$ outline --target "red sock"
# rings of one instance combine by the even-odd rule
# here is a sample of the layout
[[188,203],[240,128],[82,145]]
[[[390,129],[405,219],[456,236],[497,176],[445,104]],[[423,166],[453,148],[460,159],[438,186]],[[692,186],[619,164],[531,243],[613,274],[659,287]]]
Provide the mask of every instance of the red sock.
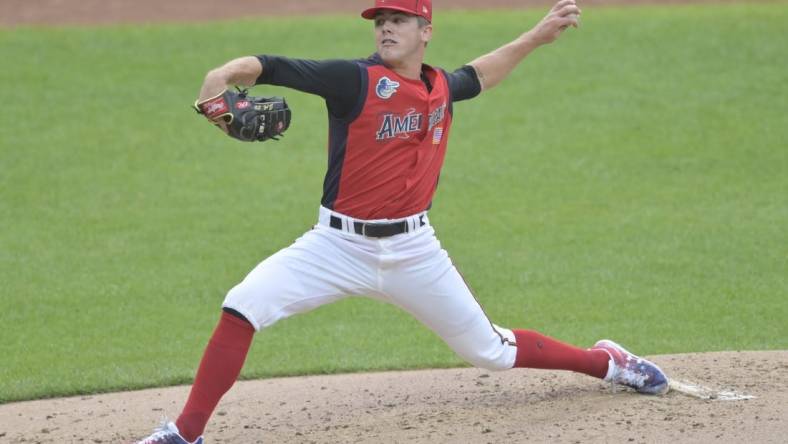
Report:
[[525,330],[513,330],[516,339],[517,351],[514,367],[527,368],[571,370],[599,378],[605,378],[610,357],[604,350],[585,350],[561,342],[533,331]]
[[230,314],[223,312],[218,324],[205,350],[185,407],[176,422],[180,434],[187,440],[191,442],[202,434],[213,411],[221,398],[233,385],[241,371],[255,331],[253,327],[246,321]]

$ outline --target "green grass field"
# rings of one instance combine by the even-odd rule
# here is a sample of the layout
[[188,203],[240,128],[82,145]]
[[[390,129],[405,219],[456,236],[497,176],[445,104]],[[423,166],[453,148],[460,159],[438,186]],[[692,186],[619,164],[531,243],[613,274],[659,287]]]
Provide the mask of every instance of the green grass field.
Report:
[[[720,350],[788,348],[788,140],[786,4],[699,7],[585,8],[582,29],[569,31],[558,43],[538,50],[499,87],[473,101],[456,104],[452,141],[431,216],[441,239],[496,324],[533,329],[585,347],[608,336],[643,354]],[[217,320],[223,295],[262,259],[291,242],[314,223],[323,180],[327,125],[321,98],[261,85],[255,93],[286,95],[294,110],[294,123],[283,141],[247,145],[226,138],[189,109],[207,70],[239,55],[268,53],[310,58],[364,57],[374,50],[370,25],[353,17],[227,21],[211,24],[0,30],[2,101],[0,120],[0,402],[190,382],[205,344]],[[437,337],[395,308],[364,299],[351,299],[288,320],[258,334],[242,376],[247,377],[463,365]],[[452,69],[510,40],[542,17],[539,11],[440,14],[427,62]]]

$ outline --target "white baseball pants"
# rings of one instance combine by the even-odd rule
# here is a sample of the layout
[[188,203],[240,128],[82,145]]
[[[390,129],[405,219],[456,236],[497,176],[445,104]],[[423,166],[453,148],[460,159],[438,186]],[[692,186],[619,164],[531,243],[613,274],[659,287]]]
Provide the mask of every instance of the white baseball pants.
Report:
[[[438,240],[425,214],[408,217],[411,231],[385,238],[372,238],[357,234],[350,229],[356,220],[321,207],[318,224],[288,247],[267,258],[253,269],[243,281],[229,291],[223,305],[244,315],[258,331],[294,314],[302,313],[349,296],[366,296],[393,304],[405,310],[438,335],[461,357],[474,366],[492,370],[505,370],[513,367],[517,350],[513,333],[490,322]],[[329,227],[330,215],[343,219],[343,230]],[[362,222],[394,222],[387,220]],[[419,227],[419,220],[424,220],[424,225]]]

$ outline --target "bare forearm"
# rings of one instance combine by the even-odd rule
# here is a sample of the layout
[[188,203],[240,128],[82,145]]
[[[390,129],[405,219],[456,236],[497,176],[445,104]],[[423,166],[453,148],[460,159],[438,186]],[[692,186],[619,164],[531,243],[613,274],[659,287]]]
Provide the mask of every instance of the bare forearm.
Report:
[[576,4],[576,0],[558,0],[551,10],[538,24],[515,40],[497,49],[470,62],[476,71],[483,90],[494,87],[510,74],[513,69],[527,56],[535,49],[540,46],[555,41],[564,30],[571,26],[577,27],[580,10]]
[[208,98],[214,97],[229,87],[235,85],[251,87],[255,85],[257,79],[262,72],[262,67],[258,58],[249,56],[231,60],[224,65],[208,72],[205,77],[204,82],[201,88],[198,101],[204,100]]
[[483,90],[489,89],[495,86],[508,76],[515,67],[529,54],[540,45],[532,37],[530,32],[526,32],[517,39],[495,50],[476,59],[469,63],[476,71],[480,81]]

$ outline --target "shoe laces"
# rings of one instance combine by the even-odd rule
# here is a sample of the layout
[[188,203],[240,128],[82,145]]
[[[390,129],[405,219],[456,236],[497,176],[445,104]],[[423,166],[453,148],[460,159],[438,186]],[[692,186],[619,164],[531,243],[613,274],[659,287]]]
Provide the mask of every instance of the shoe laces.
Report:
[[154,433],[142,441],[137,444],[156,444],[162,439],[173,435],[174,433],[168,426],[166,419],[160,426],[154,429]]

